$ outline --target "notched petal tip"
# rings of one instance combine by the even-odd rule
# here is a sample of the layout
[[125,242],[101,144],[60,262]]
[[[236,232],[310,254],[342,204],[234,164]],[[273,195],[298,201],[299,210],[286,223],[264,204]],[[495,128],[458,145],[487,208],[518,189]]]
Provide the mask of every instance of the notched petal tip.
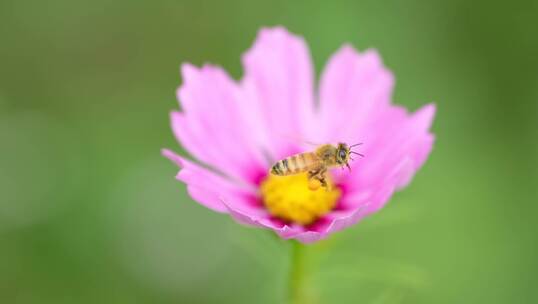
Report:
[[437,106],[436,105],[434,102],[430,102],[432,103],[429,103],[420,108],[417,112],[417,114],[419,113],[423,113],[429,117],[433,118],[434,114],[435,116]]
[[344,42],[340,47],[335,53],[337,54],[348,55],[358,55],[359,52],[357,50],[353,45],[353,44],[349,42]]
[[303,39],[300,37],[290,32],[288,29],[281,25],[277,25],[275,26],[266,26],[261,28],[258,32],[257,38],[256,40],[267,38],[285,38],[290,37]]
[[263,27],[258,32],[255,40],[251,47],[245,52],[241,56],[243,64],[245,65],[254,59],[257,50],[262,51],[266,50],[271,51],[284,45],[293,45],[308,50],[306,43],[303,37],[294,34],[282,26],[276,26],[274,27]]
[[183,162],[180,156],[177,155],[177,154],[170,150],[165,148],[164,148],[162,149],[161,150],[161,155],[162,155],[170,160],[175,163],[178,167],[183,168],[184,166]]
[[179,101],[184,102],[187,100],[187,96],[186,96],[189,86],[195,87],[204,82],[204,77],[213,77],[213,76],[226,78],[228,75],[220,66],[209,63],[204,63],[200,68],[190,63],[183,63],[180,68],[180,72],[182,80],[181,84],[176,90],[176,96]]
[[197,67],[191,63],[185,62],[180,65],[180,73],[183,79],[185,79],[194,74],[196,73]]
[[334,52],[328,62],[328,65],[333,60],[337,60],[343,63],[354,65],[361,61],[363,66],[370,66],[378,68],[386,69],[382,58],[377,49],[373,48],[369,48],[361,52],[356,49],[351,43],[344,43],[338,50]]
[[373,65],[380,66],[384,66],[384,63],[382,58],[377,49],[373,48],[368,48],[361,53],[362,57],[367,59]]
[[420,130],[426,130],[430,129],[434,119],[436,111],[436,107],[435,103],[430,103],[422,107],[413,114],[413,119],[416,120],[417,126]]

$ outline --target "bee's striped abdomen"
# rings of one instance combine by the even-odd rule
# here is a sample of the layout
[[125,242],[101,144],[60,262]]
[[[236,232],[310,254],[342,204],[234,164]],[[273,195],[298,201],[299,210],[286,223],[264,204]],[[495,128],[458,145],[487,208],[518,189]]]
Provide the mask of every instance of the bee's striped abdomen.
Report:
[[303,153],[295,155],[279,161],[274,164],[271,169],[271,173],[277,175],[288,175],[295,174],[301,172],[307,171],[315,162],[315,155],[310,152],[306,153]]
[[[284,160],[282,160],[277,162],[273,165],[271,169],[271,173],[277,175],[286,175],[290,174],[287,172],[289,171],[287,166],[287,159]],[[284,162],[286,160],[285,164]]]

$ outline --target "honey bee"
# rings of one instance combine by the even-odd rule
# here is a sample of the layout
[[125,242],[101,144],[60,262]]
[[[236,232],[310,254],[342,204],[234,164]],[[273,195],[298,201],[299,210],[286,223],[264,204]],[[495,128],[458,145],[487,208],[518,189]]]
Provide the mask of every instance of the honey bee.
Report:
[[343,168],[344,164],[350,171],[351,169],[348,162],[351,158],[351,154],[355,154],[363,157],[363,155],[350,149],[363,143],[360,143],[349,146],[343,142],[336,145],[326,144],[317,147],[315,151],[301,153],[288,157],[277,162],[271,167],[271,174],[276,175],[283,176],[307,172],[310,190],[317,190],[320,185],[328,190],[328,185],[326,179],[326,173],[329,168],[340,166]]

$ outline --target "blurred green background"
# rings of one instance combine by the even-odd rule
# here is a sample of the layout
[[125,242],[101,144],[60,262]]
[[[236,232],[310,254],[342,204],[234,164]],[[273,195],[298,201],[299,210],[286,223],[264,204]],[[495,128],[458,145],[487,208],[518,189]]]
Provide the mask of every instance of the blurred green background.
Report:
[[307,249],[307,288],[318,303],[537,303],[538,259],[536,216],[538,209],[538,5],[536,1],[269,1],[262,2],[246,1],[19,1],[1,0],[0,13],[0,303],[280,303],[284,301],[289,244],[273,238],[268,232],[239,226],[227,216],[214,213],[191,201],[183,185],[173,179],[177,168],[159,154],[162,146],[181,151],[169,128],[168,111],[178,108],[175,98],[181,62],[220,64],[236,78],[241,76],[240,55],[251,45],[260,26],[283,25],[308,40],[318,75],[329,55],[347,41],[361,50],[376,47],[396,77],[395,102],[413,109],[434,100],[439,108],[433,129],[438,138],[431,157],[408,188],[394,196],[387,208],[363,222]]

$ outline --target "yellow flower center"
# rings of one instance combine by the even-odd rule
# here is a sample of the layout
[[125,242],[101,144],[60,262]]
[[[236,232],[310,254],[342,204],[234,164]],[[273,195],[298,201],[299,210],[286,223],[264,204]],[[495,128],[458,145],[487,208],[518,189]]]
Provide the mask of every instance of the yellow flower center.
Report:
[[303,225],[307,225],[312,223],[318,218],[332,210],[341,195],[341,191],[333,185],[331,180],[328,174],[326,180],[329,187],[327,189],[318,185],[312,185],[313,181],[309,181],[306,173],[287,176],[277,176],[270,173],[261,184],[261,192],[264,203],[269,212],[274,216],[286,221],[294,222]]

